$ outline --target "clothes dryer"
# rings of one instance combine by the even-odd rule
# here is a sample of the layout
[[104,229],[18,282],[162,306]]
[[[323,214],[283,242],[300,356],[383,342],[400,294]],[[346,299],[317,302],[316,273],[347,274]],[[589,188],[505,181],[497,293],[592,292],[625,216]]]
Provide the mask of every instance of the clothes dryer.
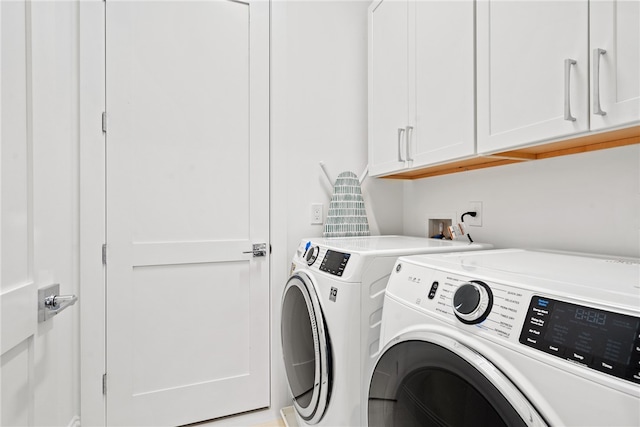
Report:
[[386,291],[380,339],[382,348],[369,379],[365,425],[374,426],[640,426],[640,264],[638,259],[619,259],[588,255],[516,250],[494,250],[469,253],[400,257],[396,263]]
[[363,393],[363,370],[374,360],[379,347],[379,332],[385,288],[394,263],[399,256],[411,254],[478,250],[492,247],[484,244],[402,236],[375,236],[367,237],[303,239],[293,259],[290,276],[283,292],[281,325],[283,358],[296,421],[300,425],[343,426],[360,426],[362,422],[361,397]]

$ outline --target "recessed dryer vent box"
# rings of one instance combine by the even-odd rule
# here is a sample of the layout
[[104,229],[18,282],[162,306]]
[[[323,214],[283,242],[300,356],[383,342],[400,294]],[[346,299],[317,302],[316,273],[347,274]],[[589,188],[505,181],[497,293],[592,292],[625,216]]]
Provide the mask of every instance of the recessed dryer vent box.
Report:
[[[444,216],[437,218],[428,218],[428,226],[427,237],[435,237],[442,234],[448,239],[452,239],[448,230],[449,226],[453,225],[453,218]],[[440,231],[440,224],[442,224],[442,231]]]

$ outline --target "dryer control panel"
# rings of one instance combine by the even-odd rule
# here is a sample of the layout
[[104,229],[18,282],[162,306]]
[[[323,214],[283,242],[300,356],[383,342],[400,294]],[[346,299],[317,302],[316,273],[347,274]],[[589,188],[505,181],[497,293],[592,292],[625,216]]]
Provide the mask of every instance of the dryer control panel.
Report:
[[330,250],[326,250],[326,252],[319,268],[322,271],[338,276],[342,276],[348,261],[351,255],[348,253],[344,253],[336,251]]
[[314,245],[310,242],[307,242],[303,248],[299,248],[298,253],[299,259],[306,263],[308,267],[318,268],[318,270],[340,277],[342,277],[348,262],[352,256],[350,253],[341,252]]
[[640,383],[640,318],[561,301],[536,295],[532,297],[525,322],[519,339],[520,343],[547,353],[629,381]]

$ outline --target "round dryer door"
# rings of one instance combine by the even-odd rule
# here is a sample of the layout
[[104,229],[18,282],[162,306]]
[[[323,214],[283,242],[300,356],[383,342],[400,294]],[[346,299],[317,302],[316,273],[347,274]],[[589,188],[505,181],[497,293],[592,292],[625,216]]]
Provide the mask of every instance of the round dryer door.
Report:
[[331,386],[331,351],[325,323],[317,295],[310,277],[303,273],[297,273],[289,278],[283,294],[281,323],[282,349],[288,383],[294,406],[299,415],[309,424],[314,424],[320,421],[328,404]]
[[400,427],[425,426],[448,426],[452,427],[481,426],[546,426],[545,422],[521,393],[498,369],[487,360],[462,344],[446,337],[433,334],[406,336],[386,347],[379,358],[370,382],[367,413],[369,426],[396,426]]

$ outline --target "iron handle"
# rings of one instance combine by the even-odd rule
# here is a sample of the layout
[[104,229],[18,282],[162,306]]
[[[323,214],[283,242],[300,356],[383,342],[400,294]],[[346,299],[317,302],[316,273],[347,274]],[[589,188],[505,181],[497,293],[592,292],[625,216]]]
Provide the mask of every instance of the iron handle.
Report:
[[398,128],[398,161],[400,162],[404,162],[405,160],[402,156],[402,136],[405,131],[405,128]]
[[564,64],[564,120],[571,121],[576,121],[576,118],[571,115],[570,83],[571,71],[571,67],[577,63],[574,59],[565,59]]
[[406,157],[407,161],[413,161],[414,159],[410,155],[412,150],[410,149],[411,147],[411,139],[413,128],[413,126],[406,126]]
[[253,254],[253,257],[262,257],[266,256],[266,243],[259,243],[257,244],[253,244],[253,249],[250,251],[243,251],[243,254]]
[[598,48],[593,50],[593,90],[594,94],[593,99],[593,114],[604,116],[607,113],[601,109],[600,102],[600,79],[599,75],[600,69],[600,56],[606,54],[606,50]]

